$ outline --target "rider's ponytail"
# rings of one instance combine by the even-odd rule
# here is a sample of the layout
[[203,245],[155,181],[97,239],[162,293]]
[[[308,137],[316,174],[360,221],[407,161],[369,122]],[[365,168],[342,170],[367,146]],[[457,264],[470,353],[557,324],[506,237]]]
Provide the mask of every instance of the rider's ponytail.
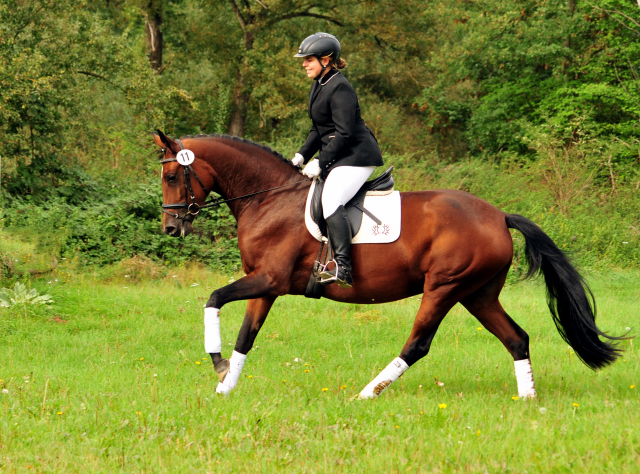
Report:
[[335,63],[335,67],[340,70],[345,68],[347,65],[346,61],[344,59],[340,58],[339,58],[337,62]]

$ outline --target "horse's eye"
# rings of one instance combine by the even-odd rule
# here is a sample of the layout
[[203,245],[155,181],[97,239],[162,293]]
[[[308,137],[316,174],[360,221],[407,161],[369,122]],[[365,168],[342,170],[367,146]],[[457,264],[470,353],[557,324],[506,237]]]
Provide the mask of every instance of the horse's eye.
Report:
[[176,181],[176,176],[174,175],[165,175],[165,177],[168,183],[175,183]]

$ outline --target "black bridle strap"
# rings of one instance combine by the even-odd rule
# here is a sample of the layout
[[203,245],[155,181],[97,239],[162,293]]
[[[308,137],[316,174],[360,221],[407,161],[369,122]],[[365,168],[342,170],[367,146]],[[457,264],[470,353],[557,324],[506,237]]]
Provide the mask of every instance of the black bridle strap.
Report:
[[[201,186],[205,195],[208,193],[203,183],[190,165],[184,166],[185,188],[185,203],[177,204],[162,204],[163,212],[175,218],[185,220],[185,218],[175,214],[166,211],[165,209],[178,209],[187,208],[189,214],[196,215],[200,209],[216,207],[229,202],[250,197],[308,181],[308,179],[294,182],[241,196],[229,199],[215,199],[200,206],[195,202],[195,198],[191,184],[189,171],[191,172]],[[177,157],[160,160],[161,165],[168,162],[177,162]],[[190,206],[196,206],[196,213],[190,213]],[[184,148],[180,140],[176,139],[182,151]],[[188,196],[191,196],[192,204],[188,204]]]
[[268,189],[245,195],[229,199],[216,199],[205,204],[200,208],[206,208],[213,207],[236,200],[250,197],[271,191],[276,190],[281,188],[298,184],[309,181],[305,179],[300,181],[294,182]]

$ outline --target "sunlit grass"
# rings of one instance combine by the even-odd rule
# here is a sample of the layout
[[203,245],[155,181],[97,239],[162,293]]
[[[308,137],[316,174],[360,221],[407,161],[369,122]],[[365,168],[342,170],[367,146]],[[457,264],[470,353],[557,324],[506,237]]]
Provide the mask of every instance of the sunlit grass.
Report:
[[[631,340],[620,343],[627,352],[614,366],[595,373],[586,368],[558,335],[548,313],[541,286],[526,281],[506,288],[502,300],[506,310],[530,334],[533,369],[539,396],[531,402],[518,399],[512,359],[499,342],[459,305],[444,320],[429,354],[375,401],[357,401],[352,398],[398,354],[410,331],[420,298],[374,306],[348,305],[289,296],[277,300],[246,363],[238,386],[227,399],[215,394],[216,379],[202,346],[202,307],[210,292],[231,278],[195,269],[182,269],[155,280],[132,280],[120,274],[106,282],[92,274],[77,272],[69,282],[42,280],[33,285],[55,297],[54,308],[0,311],[0,471],[15,472],[278,472],[506,472],[637,472],[640,468],[640,433],[638,429],[640,360]],[[590,278],[600,311],[599,326],[613,334],[622,334],[638,320],[635,311],[640,290],[640,273],[627,271]],[[229,356],[243,317],[245,302],[227,304],[221,312],[224,355]]]

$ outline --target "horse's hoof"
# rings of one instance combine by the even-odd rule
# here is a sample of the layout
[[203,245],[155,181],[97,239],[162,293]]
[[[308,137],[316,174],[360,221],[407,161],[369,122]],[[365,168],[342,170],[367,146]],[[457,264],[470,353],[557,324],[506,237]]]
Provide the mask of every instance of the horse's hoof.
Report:
[[217,363],[214,367],[214,369],[218,378],[220,382],[223,382],[229,370],[229,360],[227,359],[222,359],[221,361]]

